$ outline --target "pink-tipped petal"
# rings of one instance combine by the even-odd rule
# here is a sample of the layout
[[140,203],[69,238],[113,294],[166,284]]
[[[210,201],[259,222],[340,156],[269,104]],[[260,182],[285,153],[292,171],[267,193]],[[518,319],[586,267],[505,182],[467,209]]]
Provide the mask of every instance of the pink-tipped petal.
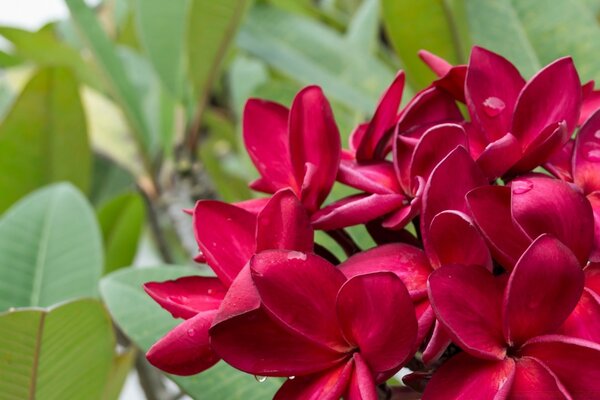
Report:
[[348,279],[361,275],[377,272],[391,272],[400,278],[408,290],[413,299],[420,299],[427,295],[427,279],[432,270],[428,260],[423,251],[411,245],[397,243],[378,246],[368,250],[357,253],[342,263],[339,268]]
[[513,381],[515,370],[515,362],[510,358],[495,361],[483,360],[472,357],[467,354],[463,353],[457,355],[445,363],[436,372],[427,386],[421,400],[478,400],[505,399]]
[[591,116],[582,126],[576,138],[573,162],[573,173],[575,183],[583,189],[585,194],[600,190],[600,110]]
[[274,400],[339,400],[345,392],[348,386],[353,373],[353,362],[349,361],[328,370],[311,375],[295,377],[288,379],[282,386],[275,395]]
[[574,310],[564,323],[559,331],[563,335],[589,340],[600,344],[600,296],[590,289],[585,288],[581,297]]
[[273,193],[280,188],[290,187],[297,191],[299,187],[293,175],[290,157],[288,126],[288,109],[278,103],[256,99],[250,99],[246,104],[243,117],[243,135],[246,148],[251,159],[263,178],[260,182],[259,188],[263,191]]
[[331,230],[366,223],[389,213],[403,206],[407,198],[401,194],[359,194],[344,198],[326,206],[312,215],[312,224],[315,229],[326,230]]
[[400,192],[400,188],[396,176],[394,169],[393,164],[388,161],[382,161],[360,164],[353,160],[342,160],[338,171],[337,180],[346,185],[369,193],[386,194],[396,193]]
[[374,372],[382,372],[402,366],[414,353],[416,349],[417,322],[414,307],[408,292],[400,279],[391,272],[377,272],[369,274],[356,276],[348,280],[340,289],[337,299],[337,314],[341,328],[346,340],[359,348],[361,354]]
[[313,232],[307,212],[294,193],[290,190],[284,190],[276,193],[259,214],[257,220],[257,227],[256,240],[257,252],[270,249],[295,250],[309,252],[313,251]]
[[377,146],[388,130],[391,129],[396,121],[404,87],[405,79],[404,71],[400,71],[382,96],[378,104],[377,108],[359,145],[356,152],[356,157],[358,161],[368,161],[373,160]]
[[534,358],[530,357],[523,357],[515,360],[516,364],[515,376],[511,386],[510,394],[508,398],[512,400],[537,400],[541,399],[554,400],[570,400],[571,398],[567,391],[554,374],[543,364]]
[[512,270],[518,259],[533,240],[513,221],[510,208],[511,194],[510,188],[502,186],[487,186],[475,189],[468,193],[466,197],[472,217],[489,244],[493,256],[508,270]]
[[502,360],[506,354],[505,342],[502,334],[501,313],[502,287],[498,279],[493,277],[491,273],[482,268],[477,268],[458,265],[447,265],[433,272],[429,278],[429,296],[438,319],[442,324],[453,341],[469,354],[480,358]]
[[[294,99],[290,112],[289,123],[289,135],[292,166],[297,182],[302,182],[302,202],[312,212],[318,209],[329,193],[336,177],[341,155],[341,141],[331,108],[321,89],[316,86],[308,86],[299,92]],[[314,172],[308,171],[309,165],[318,166]]]
[[480,47],[475,46],[471,52],[465,84],[465,92],[466,102],[473,120],[480,125],[490,141],[498,140],[510,131],[510,125],[513,112],[519,94],[525,83],[515,66],[503,57]]
[[195,276],[188,276],[172,280],[161,282],[149,282],[144,284],[144,289],[155,301],[172,314],[174,318],[179,318],[188,319],[194,317],[197,313],[218,309],[225,295],[227,289],[218,278]]
[[201,251],[204,255],[209,265],[225,285],[229,286],[239,272],[255,251],[255,242],[256,220],[255,216],[241,208],[218,201],[202,200],[196,204],[193,217],[195,236]]
[[557,239],[548,235],[542,235],[534,241],[519,260],[511,274],[504,296],[503,317],[503,327],[506,340],[510,345],[519,345],[533,337],[551,332],[559,327],[571,313],[580,298],[583,289],[584,275],[579,263],[571,251]]
[[570,133],[575,129],[578,119],[582,100],[581,85],[577,72],[570,57],[564,57],[547,66],[535,75],[526,85],[519,96],[515,108],[511,131],[526,148],[548,125],[562,121],[566,121],[566,130]]
[[252,258],[251,263],[252,276],[262,302],[266,309],[289,330],[321,345],[340,351],[347,351],[350,347],[342,337],[336,319],[336,308],[335,303],[338,292],[345,280],[345,276],[332,265],[318,256],[296,251],[267,251],[258,254]]
[[439,77],[446,75],[450,70],[453,66],[449,62],[442,58],[426,50],[419,50],[418,55],[421,60]]
[[550,233],[570,248],[577,257],[582,266],[586,264],[592,248],[594,236],[594,225],[592,207],[583,194],[575,190],[567,183],[547,177],[539,176],[517,178],[511,182],[512,195],[511,199],[512,213],[514,219],[532,239],[544,233]]
[[466,214],[456,211],[451,210],[441,212],[434,217],[431,223],[429,231],[429,237],[432,251],[428,254],[434,268],[437,268],[442,265],[452,264],[473,265],[484,267],[492,272],[492,260],[487,246],[483,238],[471,220]]
[[510,133],[507,134],[486,146],[476,160],[477,164],[488,178],[493,179],[497,178],[503,175],[521,158],[522,154],[521,146],[517,139]]
[[150,363],[163,371],[174,374],[186,376],[199,373],[209,368],[218,362],[219,358],[213,351],[211,346],[208,332],[217,311],[204,311],[189,319],[183,322],[174,328],[152,346],[147,353],[146,356]]
[[363,358],[360,353],[354,353],[353,358],[354,367],[353,372],[347,393],[344,398],[348,400],[378,400],[377,392],[373,375],[364,359]]
[[521,350],[522,355],[536,358],[551,371],[552,371],[565,388],[573,400],[588,400],[598,398],[600,391],[599,383],[600,379],[600,345],[584,340],[555,335],[549,335],[535,338],[527,343]]

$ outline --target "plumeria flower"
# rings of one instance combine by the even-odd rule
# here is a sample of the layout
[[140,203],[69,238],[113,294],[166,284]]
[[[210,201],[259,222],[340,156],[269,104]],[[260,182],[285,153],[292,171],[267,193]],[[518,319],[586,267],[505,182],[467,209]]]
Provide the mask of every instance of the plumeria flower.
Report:
[[460,65],[454,66],[442,58],[432,53],[425,50],[419,50],[418,55],[425,64],[434,72],[438,79],[431,84],[447,92],[451,95],[458,101],[465,103],[464,85],[467,71],[467,65]]
[[584,278],[579,262],[572,252],[558,240],[547,235],[541,235],[529,246],[517,263],[508,280],[493,276],[487,271],[459,265],[446,266],[434,272],[429,279],[429,293],[436,315],[456,344],[464,351],[450,359],[434,374],[423,395],[423,400],[442,399],[530,399],[549,398],[583,400],[597,397],[600,374],[600,346],[592,342],[554,334],[570,314],[582,293]]
[[600,344],[600,263],[591,263],[584,268],[585,281],[583,293],[577,305],[569,317],[562,326],[560,332],[565,335],[593,341]]
[[289,188],[299,197],[306,208],[312,213],[319,209],[334,184],[340,160],[341,140],[330,106],[321,89],[316,86],[308,86],[297,94],[289,110],[278,103],[257,99],[250,99],[246,104],[243,117],[243,135],[248,154],[261,175],[259,179],[251,183],[250,187],[261,192],[274,193],[280,189]]
[[337,399],[343,396],[350,399],[377,399],[375,384],[382,383],[380,376],[386,376],[400,369],[416,350],[417,321],[409,293],[400,279],[391,272],[377,272],[348,279],[334,266],[318,256],[303,252],[278,250],[259,253],[252,258],[249,269],[239,275],[225,298],[210,332],[212,346],[223,359],[240,370],[260,376],[290,377],[275,396],[279,399]]
[[286,249],[304,251],[313,251],[313,233],[305,210],[291,191],[285,190],[276,193],[260,213],[258,217],[238,207],[217,201],[199,201],[193,211],[193,217],[196,239],[205,260],[217,277],[189,276],[170,281],[145,283],[144,288],[153,299],[176,318],[181,318],[185,320],[152,346],[147,355],[148,361],[164,371],[179,375],[190,375],[199,373],[215,364],[220,359],[213,350],[208,333],[221,303],[233,281],[254,254],[264,249]]

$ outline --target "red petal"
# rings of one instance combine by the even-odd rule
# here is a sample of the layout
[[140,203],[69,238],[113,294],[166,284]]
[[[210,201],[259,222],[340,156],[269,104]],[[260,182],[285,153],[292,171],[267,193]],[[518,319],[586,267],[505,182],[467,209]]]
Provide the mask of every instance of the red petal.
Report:
[[[590,203],[591,204],[594,218],[594,242],[592,252],[589,257],[591,262],[600,262],[600,191],[596,191],[588,195],[587,198]],[[600,287],[597,292],[600,293]]]
[[422,400],[476,400],[505,399],[511,386],[515,372],[515,362],[510,358],[499,361],[491,361],[474,358],[467,354],[463,353],[455,356],[442,365],[436,372],[427,386],[423,395]]
[[487,178],[494,179],[503,175],[521,158],[522,152],[521,146],[517,139],[510,133],[507,134],[486,146],[482,153],[478,157],[476,162]]
[[251,263],[252,276],[262,302],[268,311],[289,330],[312,341],[340,352],[347,351],[350,347],[343,338],[336,320],[336,297],[345,279],[344,275],[328,262],[317,256],[295,251],[267,251],[258,254],[252,258]]
[[442,211],[434,217],[430,225],[429,236],[432,252],[428,254],[433,267],[436,268],[442,265],[451,264],[476,265],[483,266],[492,272],[492,260],[487,246],[483,238],[471,220],[466,214],[456,211]]
[[549,125],[540,132],[528,146],[524,148],[522,158],[509,170],[509,175],[514,175],[527,172],[549,161],[554,154],[568,141],[569,135],[565,121],[560,121]]
[[342,160],[338,171],[337,180],[344,184],[369,193],[386,194],[401,192],[399,186],[394,169],[393,164],[388,161],[383,161],[368,163],[363,163],[359,164],[352,160]]
[[560,329],[560,333],[569,336],[589,340],[600,344],[600,295],[598,295],[590,289],[585,288],[581,297],[576,307]]
[[560,150],[555,153],[544,166],[547,170],[559,179],[569,182],[573,182],[572,169],[572,162],[574,147],[574,139],[569,139],[565,145],[560,148]]
[[426,50],[419,50],[418,55],[421,60],[439,77],[446,75],[450,70],[453,66],[449,62],[442,58]]
[[243,135],[246,148],[251,159],[263,178],[261,186],[262,191],[273,192],[282,187],[290,187],[297,191],[299,186],[293,175],[290,157],[288,126],[288,109],[278,103],[257,99],[249,99],[246,104],[243,117]]
[[360,252],[347,259],[338,267],[344,274],[348,278],[376,272],[391,272],[400,278],[414,299],[422,298],[426,294],[427,288],[427,279],[432,270],[428,260],[423,251],[415,247],[405,244],[398,243],[378,246],[368,250]]
[[547,399],[566,400],[570,400],[570,396],[554,374],[544,365],[534,358],[528,357],[516,358],[516,368],[514,378],[508,399],[531,400]]
[[430,365],[434,362],[438,361],[452,341],[449,335],[448,335],[440,322],[436,320],[431,337],[428,342],[426,347],[423,351],[422,356],[423,363],[426,365]]
[[498,280],[487,271],[480,267],[470,267],[458,265],[449,265],[434,271],[429,277],[429,296],[437,317],[455,343],[468,353],[479,358],[492,359],[504,359],[506,352],[506,345],[502,335],[501,312],[502,288]]
[[501,186],[487,186],[475,189],[468,193],[466,197],[473,218],[489,244],[493,257],[504,267],[511,271],[517,261],[531,242],[531,238],[513,221],[510,208],[511,192],[510,188]]
[[391,272],[377,272],[369,274],[356,276],[348,280],[340,289],[337,299],[337,314],[345,339],[359,348],[361,354],[374,372],[382,372],[402,366],[416,351],[417,320],[415,314],[415,310],[408,292],[400,279]]
[[326,371],[311,375],[299,377],[294,377],[294,379],[288,379],[275,395],[274,400],[339,400],[346,390],[349,384],[353,371],[353,362],[350,361]]
[[592,248],[594,236],[594,224],[592,210],[590,204],[582,194],[576,191],[567,183],[547,177],[537,176],[518,178],[511,182],[512,195],[511,200],[513,218],[531,238],[535,238],[544,233],[548,233],[554,236],[570,248],[577,257],[581,265],[585,265]]
[[588,93],[584,93],[579,121],[580,125],[591,115],[595,112],[600,109],[600,90],[592,90]]
[[581,84],[571,58],[567,57],[560,59],[545,67],[532,78],[523,89],[516,104],[513,119],[511,132],[518,138],[525,148],[550,124],[566,120],[566,126],[569,133],[575,129],[578,120],[581,103]]
[[166,372],[178,375],[191,375],[199,373],[211,367],[219,361],[219,357],[213,352],[209,338],[208,331],[213,321],[216,311],[207,311],[196,314],[196,316],[183,322],[174,328],[152,346],[149,350],[146,355],[151,364]]
[[600,189],[600,110],[591,116],[582,126],[576,138],[573,165],[574,182],[581,187],[586,194]]
[[195,235],[199,246],[209,265],[225,285],[230,285],[233,280],[255,251],[256,218],[250,213],[240,208],[219,201],[203,200],[196,203],[193,218]]
[[313,251],[313,232],[307,212],[298,199],[291,190],[283,190],[276,193],[259,214],[257,220],[257,231],[256,235],[257,245],[257,251],[272,249],[293,250],[308,252]]
[[391,212],[403,206],[406,199],[405,195],[397,194],[360,194],[347,197],[330,204],[313,214],[312,219],[314,229],[329,230],[366,223]]
[[356,152],[356,158],[360,161],[369,161],[374,158],[376,147],[387,131],[392,128],[397,119],[398,111],[402,97],[405,80],[404,72],[400,71],[382,96],[372,118]]
[[354,353],[353,359],[354,363],[354,367],[352,376],[345,399],[350,400],[377,400],[378,398],[374,379],[372,373],[362,357],[360,353]]
[[505,293],[503,311],[503,325],[506,341],[512,345],[520,345],[530,338],[553,331],[561,325],[570,314],[579,300],[583,289],[584,279],[584,274],[577,260],[571,251],[558,240],[548,235],[542,235],[534,241],[519,260],[511,274]]
[[[311,212],[317,210],[329,193],[336,177],[341,155],[341,141],[331,108],[321,89],[316,86],[308,86],[300,91],[296,96],[291,107],[289,122],[291,160],[296,180],[302,183],[302,201]],[[308,169],[311,165],[317,168],[311,173]]]
[[520,352],[525,356],[530,356],[539,360],[554,373],[574,400],[588,400],[597,398],[600,388],[600,349],[600,345],[587,341],[555,335],[535,338],[526,344]]
[[181,318],[188,319],[193,317],[200,312],[214,310],[218,309],[225,295],[227,289],[218,278],[196,276],[190,276],[162,282],[149,282],[144,284],[144,289],[155,301],[172,314],[174,318]]
[[241,208],[246,211],[256,216],[260,213],[265,206],[270,200],[270,197],[251,199],[233,203],[237,207]]
[[465,92],[466,102],[473,120],[480,124],[490,141],[498,140],[510,131],[510,125],[513,112],[519,94],[525,83],[515,66],[503,57],[480,47],[475,46],[472,50],[469,62],[465,85]]

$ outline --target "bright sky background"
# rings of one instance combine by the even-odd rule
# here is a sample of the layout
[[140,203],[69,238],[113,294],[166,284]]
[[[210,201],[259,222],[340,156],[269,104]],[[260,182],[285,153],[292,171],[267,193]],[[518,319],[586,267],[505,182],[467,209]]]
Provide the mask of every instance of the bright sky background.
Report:
[[[68,15],[68,10],[63,0],[0,0],[0,25],[21,27],[31,30],[36,30],[48,22],[63,18]],[[98,4],[100,0],[85,0],[89,4]]]

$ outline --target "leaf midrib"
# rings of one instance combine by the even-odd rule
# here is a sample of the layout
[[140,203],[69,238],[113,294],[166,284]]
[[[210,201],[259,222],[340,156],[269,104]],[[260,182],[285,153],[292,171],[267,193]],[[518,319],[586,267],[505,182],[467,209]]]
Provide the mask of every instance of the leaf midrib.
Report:
[[36,343],[32,368],[31,379],[29,390],[29,400],[34,400],[36,396],[35,395],[37,388],[37,375],[39,366],[39,362],[41,350],[42,338],[44,326],[45,324],[46,312],[42,312],[38,328]]

